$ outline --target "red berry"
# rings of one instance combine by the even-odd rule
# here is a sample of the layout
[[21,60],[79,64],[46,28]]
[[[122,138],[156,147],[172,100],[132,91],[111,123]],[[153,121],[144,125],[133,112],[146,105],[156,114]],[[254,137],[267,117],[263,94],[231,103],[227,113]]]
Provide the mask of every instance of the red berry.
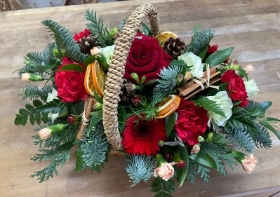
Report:
[[68,116],[67,120],[69,124],[75,124],[76,118],[76,117],[71,115],[69,116]]

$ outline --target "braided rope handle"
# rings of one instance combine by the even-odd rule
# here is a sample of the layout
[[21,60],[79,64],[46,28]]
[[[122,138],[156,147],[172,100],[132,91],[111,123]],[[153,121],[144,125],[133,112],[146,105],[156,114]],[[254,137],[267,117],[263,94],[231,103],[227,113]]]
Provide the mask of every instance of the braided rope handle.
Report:
[[111,145],[113,150],[122,150],[123,148],[121,143],[122,139],[119,132],[118,127],[118,116],[117,118],[118,110],[118,103],[120,100],[119,96],[123,82],[123,78],[125,71],[125,66],[127,57],[134,38],[137,32],[142,21],[143,21],[147,16],[150,24],[150,29],[153,35],[157,35],[159,31],[158,27],[158,23],[157,10],[153,5],[149,4],[145,4],[136,8],[135,10],[128,19],[120,34],[119,38],[115,42],[115,47],[112,59],[107,75],[105,86],[103,101],[103,119],[104,131],[107,137],[108,141]]

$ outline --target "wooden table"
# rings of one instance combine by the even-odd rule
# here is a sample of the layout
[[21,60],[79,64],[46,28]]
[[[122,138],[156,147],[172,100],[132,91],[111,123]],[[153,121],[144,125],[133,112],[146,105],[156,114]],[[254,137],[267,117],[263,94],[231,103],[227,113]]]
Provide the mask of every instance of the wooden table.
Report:
[[[175,32],[180,37],[188,43],[192,34],[192,29],[201,21],[204,27],[216,30],[216,35],[211,44],[218,44],[220,48],[235,46],[233,59],[238,59],[242,67],[251,62],[257,70],[252,75],[261,91],[254,99],[258,101],[270,100],[274,102],[270,112],[272,116],[280,119],[280,0],[274,0],[188,0],[184,1],[176,0],[171,1],[157,0],[138,0],[125,2],[103,3],[88,5],[36,9],[6,12],[0,13],[0,85],[1,89],[0,104],[0,196],[11,197],[41,197],[45,196],[58,197],[78,197],[82,196],[107,197],[135,197],[154,196],[150,191],[150,183],[141,183],[132,188],[125,170],[125,163],[121,157],[111,156],[102,173],[96,173],[89,170],[79,173],[75,172],[75,160],[74,156],[63,169],[59,169],[59,175],[48,181],[39,184],[35,178],[29,178],[33,171],[41,169],[47,164],[34,162],[29,159],[37,152],[37,147],[33,145],[31,135],[35,134],[31,125],[24,127],[15,126],[13,122],[15,115],[24,104],[18,95],[25,85],[18,77],[15,71],[23,66],[23,58],[27,52],[41,50],[51,41],[51,37],[40,22],[46,18],[54,19],[74,33],[84,29],[86,21],[83,17],[86,8],[95,9],[99,15],[103,15],[103,19],[111,27],[115,26],[122,20],[130,15],[134,8],[143,3],[154,3],[158,10],[160,19],[160,27],[162,31],[167,30]],[[272,133],[273,139],[273,147],[269,150],[256,149],[255,155],[259,158],[259,162],[254,172],[250,175],[244,172],[241,166],[237,166],[234,171],[228,169],[228,174],[226,178],[216,173],[212,173],[212,177],[208,184],[199,179],[195,185],[187,183],[173,196],[201,196],[205,197],[219,196],[242,193],[256,190],[267,189],[280,186],[279,150],[280,144],[276,137]],[[271,193],[273,190],[264,190]],[[274,193],[280,190],[276,188]]]

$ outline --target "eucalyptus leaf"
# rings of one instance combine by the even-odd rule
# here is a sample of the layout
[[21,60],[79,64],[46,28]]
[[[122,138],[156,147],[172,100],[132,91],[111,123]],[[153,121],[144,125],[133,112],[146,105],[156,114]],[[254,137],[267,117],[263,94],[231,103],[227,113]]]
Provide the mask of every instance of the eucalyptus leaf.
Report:
[[230,47],[225,49],[219,50],[213,53],[206,59],[205,63],[209,64],[210,68],[211,66],[215,66],[218,65],[222,63],[231,55],[234,48],[235,47]]

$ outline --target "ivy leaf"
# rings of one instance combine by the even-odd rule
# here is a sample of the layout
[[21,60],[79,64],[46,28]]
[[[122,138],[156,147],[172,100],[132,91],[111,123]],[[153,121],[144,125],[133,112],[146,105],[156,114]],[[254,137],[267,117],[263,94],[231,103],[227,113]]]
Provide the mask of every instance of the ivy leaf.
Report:
[[211,100],[206,97],[202,96],[200,96],[197,98],[198,99],[194,101],[195,105],[202,107],[208,111],[211,111],[222,116],[226,118],[225,114],[224,113],[220,107],[216,102]]
[[230,48],[223,49],[215,52],[208,57],[205,62],[207,65],[208,63],[210,67],[213,66],[223,63],[227,58],[231,55],[234,48],[235,47],[228,47]]
[[78,64],[66,64],[68,65],[64,65],[61,69],[61,71],[74,71],[81,72],[85,72],[84,68],[83,68]]
[[170,134],[174,127],[178,117],[178,113],[176,112],[173,113],[169,116],[166,117],[165,122],[165,126],[166,134],[167,138],[168,138]]
[[188,157],[197,163],[204,166],[214,168],[216,169],[217,168],[216,164],[212,158],[207,155],[209,154],[207,154],[202,150],[200,150],[197,154],[193,154]]

